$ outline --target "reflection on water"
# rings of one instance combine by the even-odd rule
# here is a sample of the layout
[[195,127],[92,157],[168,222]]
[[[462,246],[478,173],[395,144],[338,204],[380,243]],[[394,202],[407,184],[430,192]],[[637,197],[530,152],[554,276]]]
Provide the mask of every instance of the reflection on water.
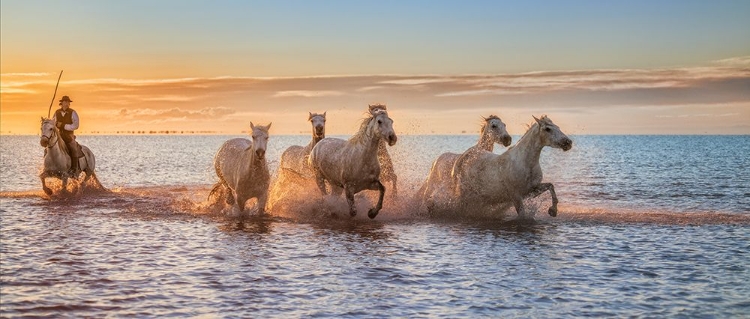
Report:
[[[3,138],[0,202],[0,317],[198,317],[586,317],[744,317],[750,310],[750,224],[747,164],[747,139],[729,137],[665,137],[579,137],[571,152],[543,152],[544,177],[556,184],[561,201],[559,218],[538,214],[535,224],[476,218],[430,219],[413,215],[408,196],[426,175],[430,160],[451,145],[474,142],[472,137],[434,138],[405,136],[392,151],[405,197],[386,202],[383,212],[373,221],[362,215],[348,219],[344,199],[321,198],[315,191],[278,207],[268,216],[254,216],[242,221],[227,219],[222,210],[206,201],[212,180],[211,155],[227,137],[88,137],[85,143],[97,152],[100,179],[111,191],[87,192],[74,196],[46,199],[27,164],[39,162],[38,147],[18,146],[10,156]],[[268,156],[273,161],[292,140],[303,145],[307,137],[271,137]],[[373,203],[372,194],[358,197],[358,205],[368,209]],[[541,198],[534,205],[544,212],[550,199]],[[113,145],[122,146],[110,154],[102,150]],[[642,154],[651,148],[658,149],[653,156]],[[690,150],[676,150],[690,144]]]

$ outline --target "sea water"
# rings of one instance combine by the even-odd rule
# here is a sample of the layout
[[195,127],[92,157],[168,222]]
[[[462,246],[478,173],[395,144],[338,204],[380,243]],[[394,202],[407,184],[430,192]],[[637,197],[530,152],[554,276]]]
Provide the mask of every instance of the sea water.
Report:
[[[742,317],[750,315],[750,156],[750,136],[572,136],[574,144],[570,152],[546,148],[540,157],[545,181],[553,183],[560,201],[558,218],[546,215],[550,197],[544,194],[530,204],[539,211],[533,224],[496,219],[434,219],[413,214],[409,199],[426,178],[433,160],[443,152],[461,152],[476,142],[476,136],[402,136],[390,150],[399,179],[399,195],[386,198],[382,212],[372,221],[362,212],[356,217],[315,213],[323,200],[315,188],[296,207],[239,223],[204,205],[215,178],[212,159],[222,142],[237,136],[123,135],[117,136],[79,136],[79,141],[96,153],[97,175],[108,191],[86,190],[73,195],[48,197],[42,193],[39,178],[43,152],[37,136],[0,136],[0,317],[194,317],[580,317],[584,316],[709,317]],[[306,145],[310,136],[271,136],[266,157],[275,177],[281,152],[290,145]],[[358,206],[370,207],[372,199],[360,196]],[[496,145],[496,154],[506,149]]]

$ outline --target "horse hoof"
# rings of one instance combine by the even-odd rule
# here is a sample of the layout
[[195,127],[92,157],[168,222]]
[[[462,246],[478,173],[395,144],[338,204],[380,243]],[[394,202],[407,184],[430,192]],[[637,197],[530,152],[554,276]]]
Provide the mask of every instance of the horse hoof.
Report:
[[373,219],[378,215],[379,211],[378,211],[373,208],[374,209],[370,209],[368,213],[368,217],[371,219]]
[[557,208],[553,206],[549,208],[548,213],[550,216],[555,217],[557,216]]

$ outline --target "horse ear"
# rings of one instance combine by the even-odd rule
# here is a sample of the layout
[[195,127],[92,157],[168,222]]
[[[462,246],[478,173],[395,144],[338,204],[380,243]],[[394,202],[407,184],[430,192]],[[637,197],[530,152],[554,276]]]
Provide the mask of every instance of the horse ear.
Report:
[[309,113],[308,111],[309,115],[308,121],[311,121],[313,116],[313,115],[310,111]]
[[268,122],[270,123],[266,126],[266,130],[270,130],[270,128],[272,124],[272,122]]
[[540,119],[539,119],[532,115],[532,116],[537,123],[541,125],[542,124]]
[[251,130],[254,130],[254,126],[252,122],[250,122],[250,126]]
[[326,116],[327,111],[326,110],[323,114],[324,119]]
[[44,117],[41,117],[41,122],[44,122],[45,118],[44,120]]

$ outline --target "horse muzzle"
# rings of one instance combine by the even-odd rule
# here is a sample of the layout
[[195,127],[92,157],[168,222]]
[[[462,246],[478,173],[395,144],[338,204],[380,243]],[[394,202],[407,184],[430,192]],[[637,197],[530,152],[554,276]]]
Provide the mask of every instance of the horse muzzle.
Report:
[[503,135],[501,141],[502,139],[502,145],[506,147],[508,147],[512,142],[512,137],[509,135]]
[[387,141],[390,147],[396,144],[397,140],[397,136],[395,134],[391,134],[387,137]]
[[315,127],[315,137],[320,138],[324,138],[325,136],[325,132],[324,127]]
[[573,142],[569,138],[566,138],[560,143],[560,147],[563,151],[567,151],[571,149],[572,147]]
[[257,149],[255,152],[257,157],[261,159],[263,159],[265,155],[266,151],[265,149]]
[[46,148],[49,144],[49,138],[43,137],[41,137],[40,140],[40,144],[41,146]]

